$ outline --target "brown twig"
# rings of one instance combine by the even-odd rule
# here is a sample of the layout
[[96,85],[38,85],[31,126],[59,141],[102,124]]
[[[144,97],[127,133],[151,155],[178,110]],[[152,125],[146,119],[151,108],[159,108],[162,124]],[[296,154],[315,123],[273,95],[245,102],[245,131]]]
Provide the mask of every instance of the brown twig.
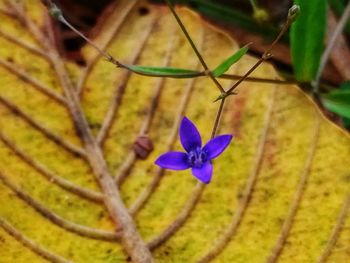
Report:
[[[337,39],[335,43],[331,53],[330,56],[332,63],[344,80],[349,80],[350,78],[350,50],[348,46],[346,37],[342,34],[340,34]],[[331,10],[329,10],[328,14],[327,25],[328,38],[330,34],[334,32],[337,26],[337,21],[334,14]]]
[[28,155],[20,149],[6,136],[0,131],[0,140],[5,144],[20,158],[29,165],[45,177],[51,182],[68,191],[81,197],[94,202],[103,202],[103,195],[100,193],[77,185],[57,175],[50,170],[39,162],[33,159]]
[[193,41],[184,25],[179,17],[176,12],[170,0],[165,0],[171,12],[172,13],[181,29],[196,55],[199,60],[205,71],[205,74],[210,77],[210,78],[214,83],[220,91],[221,93],[225,93],[225,90],[214,76],[207,65],[199,51]]
[[326,65],[330,55],[333,48],[337,42],[338,37],[341,35],[346,23],[350,16],[350,3],[349,1],[343,13],[341,18],[338,23],[331,36],[327,45],[327,46],[322,55],[320,63],[315,79],[312,84],[313,86],[313,91],[316,96],[319,92],[319,86],[321,78],[322,73]]
[[115,184],[112,176],[109,171],[104,157],[102,151],[94,137],[86,119],[85,115],[81,107],[79,97],[67,71],[66,66],[55,48],[49,45],[42,33],[35,23],[28,18],[25,13],[22,13],[26,26],[38,40],[42,40],[41,43],[47,51],[54,69],[66,96],[68,108],[76,128],[76,130],[84,145],[88,162],[91,167],[96,179],[100,185],[104,195],[104,203],[113,222],[121,228],[121,236],[120,240],[125,250],[133,262],[138,263],[148,263],[153,262],[152,256],[146,245],[137,231],[132,219],[127,210],[120,196],[119,190]]
[[57,255],[50,251],[49,251],[27,237],[14,227],[10,224],[3,218],[0,215],[0,225],[6,232],[12,236],[18,241],[35,253],[40,256],[52,262],[53,263],[71,263],[73,262],[66,259],[61,256]]
[[299,11],[298,6],[294,5],[289,10],[288,17],[281,30],[277,36],[271,44],[265,51],[261,56],[259,60],[243,75],[241,79],[240,79],[230,88],[224,93],[228,95],[229,95],[257,68],[265,61],[271,58],[272,56],[271,52],[275,46],[279,41],[284,34],[285,34],[292,23],[295,19],[295,18]]
[[310,147],[302,170],[301,175],[294,197],[289,209],[288,214],[285,220],[284,220],[280,234],[266,262],[271,263],[277,262],[278,259],[284,247],[284,245],[287,239],[293,223],[295,217],[304,193],[310,173],[312,163],[317,146],[319,138],[319,134],[321,122],[321,118],[316,115],[316,120],[315,127],[313,131],[311,136]]
[[[113,39],[114,37],[119,31],[122,25],[125,23],[126,19],[137,2],[137,1],[132,0],[134,1],[128,1],[126,7],[123,7],[123,11],[122,12],[118,12],[118,17],[117,15],[116,19],[113,24],[113,28],[108,38],[105,39],[103,43],[100,43],[100,50],[105,51]],[[81,76],[78,81],[77,88],[79,95],[81,95],[88,76],[94,66],[102,54],[98,52],[97,52],[92,59],[90,59]]]
[[119,237],[115,232],[111,232],[92,228],[74,223],[61,217],[55,213],[46,208],[46,207],[35,200],[28,194],[26,193],[14,184],[0,171],[0,180],[15,193],[21,199],[34,209],[44,217],[48,219],[53,223],[58,226],[70,232],[72,232],[84,237],[95,239],[112,241],[116,241]]

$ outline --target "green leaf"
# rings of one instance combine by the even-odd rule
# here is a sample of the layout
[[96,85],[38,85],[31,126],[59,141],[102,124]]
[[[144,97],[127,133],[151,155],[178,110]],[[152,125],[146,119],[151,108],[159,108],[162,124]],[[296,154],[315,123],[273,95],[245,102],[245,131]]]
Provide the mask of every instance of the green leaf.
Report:
[[153,76],[160,76],[178,78],[184,78],[188,77],[189,78],[200,75],[200,72],[192,70],[178,68],[162,67],[152,67],[133,65],[127,65],[126,67],[130,70],[134,72],[142,75]]
[[343,82],[340,86],[340,90],[345,90],[350,91],[350,81],[345,81],[347,82]]
[[213,74],[216,77],[218,77],[225,73],[230,67],[242,58],[242,56],[246,54],[248,50],[248,44],[240,49],[231,56],[225,60],[218,66],[214,69]]
[[299,81],[311,81],[316,76],[324,46],[324,42],[326,23],[326,0],[294,0],[294,3],[299,5],[301,11],[299,17],[293,24],[290,31],[291,37],[291,49],[295,78]]
[[340,115],[343,117],[350,118],[350,90],[338,90],[331,92],[322,96],[322,98],[323,102],[327,109]]

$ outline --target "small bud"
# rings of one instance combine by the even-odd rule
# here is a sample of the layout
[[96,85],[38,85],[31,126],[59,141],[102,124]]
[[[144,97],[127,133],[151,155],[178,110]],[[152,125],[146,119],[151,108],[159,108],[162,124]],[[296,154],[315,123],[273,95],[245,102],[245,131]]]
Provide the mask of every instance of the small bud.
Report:
[[227,95],[225,92],[222,93],[212,102],[216,102],[225,98]]
[[54,16],[54,18],[59,20],[62,16],[62,11],[56,6],[58,5],[52,4],[51,5],[51,6],[49,10],[50,13],[53,18]]
[[146,159],[148,156],[153,150],[154,149],[153,144],[149,137],[145,135],[139,135],[133,145],[133,149],[137,157],[141,159]]
[[294,22],[298,15],[299,15],[300,11],[300,6],[298,5],[294,5],[289,9],[288,14],[288,19],[290,22]]
[[263,9],[261,8],[257,8],[254,10],[253,17],[258,23],[263,23],[268,21],[269,20],[269,16],[267,12]]

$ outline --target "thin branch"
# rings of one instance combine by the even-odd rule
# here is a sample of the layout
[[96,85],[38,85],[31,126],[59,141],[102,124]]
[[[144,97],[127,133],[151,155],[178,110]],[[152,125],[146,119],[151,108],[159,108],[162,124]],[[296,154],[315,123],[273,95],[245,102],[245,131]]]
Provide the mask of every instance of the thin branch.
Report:
[[268,133],[270,127],[271,121],[275,100],[276,92],[277,88],[275,86],[271,93],[264,119],[261,134],[257,145],[257,149],[254,161],[252,165],[250,173],[246,183],[242,198],[241,198],[237,209],[228,228],[224,232],[211,247],[207,253],[197,262],[199,263],[204,263],[209,262],[222,252],[229,242],[235,235],[237,230],[241,223],[250,202],[261,167]]
[[221,118],[223,112],[224,106],[226,100],[225,96],[220,102],[219,108],[215,119],[214,124],[212,131],[211,138],[212,139],[214,138],[217,132]]
[[[119,31],[122,25],[125,23],[126,19],[137,2],[138,1],[128,1],[127,5],[128,6],[123,8],[123,12],[119,12],[117,19],[113,24],[113,29],[109,37],[103,42],[99,48],[103,51],[105,51],[113,39],[114,37]],[[91,60],[90,60],[82,73],[77,85],[78,94],[81,95],[88,76],[94,66],[102,54],[98,52],[97,53]]]
[[50,170],[39,162],[33,159],[28,155],[20,149],[6,136],[0,131],[0,140],[5,144],[20,158],[25,162],[32,167],[46,178],[51,182],[68,191],[81,197],[94,202],[103,202],[103,194],[92,190],[81,187],[57,175]]
[[202,56],[194,43],[187,30],[183,24],[181,20],[177,14],[170,0],[165,0],[170,10],[174,16],[181,29],[185,36],[195,53],[203,67],[205,71],[205,74],[209,76],[210,78],[215,84],[220,91],[221,93],[225,93],[225,91],[221,84],[218,81],[208,67]]
[[[106,42],[100,47],[94,43],[79,31],[75,28],[64,18],[60,9],[50,1],[48,1],[52,12],[57,19],[72,29],[73,31],[84,39],[93,47],[98,51],[98,53],[85,69],[78,83],[78,93],[80,94],[89,72],[91,71],[93,65],[100,56],[104,57],[110,62],[117,66],[125,69],[137,74],[145,76],[154,77],[181,78],[194,78],[208,75],[214,78],[214,82],[218,83],[216,79],[213,77],[213,73],[208,69],[204,71],[193,71],[193,73],[165,74],[158,74],[135,71],[129,64],[124,64],[114,58],[109,54],[105,52],[106,47],[111,39],[112,38],[108,38]],[[243,76],[227,74],[223,74],[217,78],[230,79],[238,79],[244,78],[244,81],[260,82],[267,83],[294,84],[303,84],[294,80],[280,80],[261,78],[249,77],[250,72],[248,75]],[[294,5],[290,10],[294,9],[294,13],[288,17],[289,19],[275,40],[270,46],[269,51],[273,48],[278,41],[285,32],[292,21],[291,16],[295,16],[297,7],[296,9]],[[116,23],[117,27],[114,31],[114,34],[119,28],[119,23],[123,22],[124,17],[130,12],[130,8],[135,4],[135,1],[131,2],[130,0],[130,6],[127,7],[127,11],[121,16],[121,22],[119,19]],[[196,53],[201,57],[198,51],[193,42],[186,31],[189,41],[193,44],[192,48],[193,48],[197,51]],[[265,59],[269,58],[271,54],[265,54]],[[183,25],[179,18],[180,25]]]
[[18,65],[14,65],[13,63],[8,62],[5,60],[0,59],[0,65],[2,66],[11,72],[22,80],[29,83],[30,84],[40,92],[46,95],[61,104],[65,106],[66,105],[66,101],[64,97],[55,91],[31,76],[23,70],[18,67]]
[[319,92],[319,85],[322,73],[326,65],[333,48],[336,43],[338,38],[342,33],[345,26],[350,16],[350,3],[349,1],[343,13],[341,18],[338,23],[332,35],[331,36],[327,46],[322,55],[319,68],[318,69],[315,79],[312,84],[314,89],[314,94],[318,94]]
[[20,38],[12,36],[4,31],[0,29],[0,36],[1,36],[7,40],[27,50],[31,53],[38,55],[43,58],[47,59],[47,55],[44,51],[39,48],[29,44],[25,42],[20,40]]
[[[56,19],[65,25],[82,38],[88,43],[102,56],[109,62],[113,64],[117,67],[128,69],[128,70],[133,71],[133,69],[128,65],[121,62],[117,60],[111,55],[108,53],[102,48],[101,48],[82,33],[66,20],[61,11],[55,4],[51,3],[50,2],[51,7],[50,8],[51,12]],[[33,35],[36,35],[36,32],[33,31]]]
[[[48,46],[49,54],[54,69],[66,96],[69,110],[77,131],[85,147],[87,155],[87,160],[104,194],[104,203],[114,224],[118,226],[121,230],[121,236],[120,240],[126,253],[130,256],[131,260],[136,263],[149,263],[153,262],[152,255],[138,232],[135,225],[122,200],[120,193],[108,168],[102,151],[93,135],[81,106],[79,97],[73,84],[65,64],[56,50],[52,47]],[[36,29],[32,31],[40,31]]]
[[226,92],[227,95],[230,95],[249,75],[265,61],[271,58],[272,56],[271,52],[275,46],[281,38],[287,31],[288,29],[295,19],[299,12],[299,7],[295,5],[293,5],[289,10],[288,17],[281,30],[277,36],[269,47],[262,55],[260,58],[247,73],[243,75],[241,79],[240,79],[229,89]]
[[[108,133],[113,123],[116,114],[121,103],[123,95],[129,79],[131,76],[132,71],[124,71],[121,76],[117,87],[114,92],[107,111],[96,139],[99,145],[103,146],[104,143],[108,135]],[[138,41],[138,45],[133,51],[133,53],[130,60],[133,65],[139,58],[146,44],[148,39],[156,24],[157,19],[154,19],[151,23],[149,27],[146,28],[143,34],[139,37]]]
[[346,199],[342,208],[340,212],[337,220],[335,224],[329,239],[320,257],[317,262],[318,263],[326,263],[334,248],[345,223],[346,219],[349,214],[350,210],[350,193],[346,198]]
[[85,237],[102,240],[115,241],[119,238],[116,232],[112,232],[96,229],[89,227],[77,224],[61,217],[48,209],[43,205],[34,199],[28,194],[23,191],[9,180],[7,178],[0,170],[0,180],[16,194],[16,195],[44,217],[46,218],[56,225],[68,231],[79,235]]
[[[344,34],[340,34],[337,39],[336,43],[334,46],[330,55],[331,61],[334,66],[344,80],[349,80],[350,78],[350,48],[348,45],[346,36]],[[336,17],[332,11],[333,10],[329,10],[328,12],[327,21],[327,38],[329,38],[331,33],[334,32],[335,29],[337,25],[337,21]]]
[[[307,84],[307,83],[296,81],[298,80],[290,79],[285,80],[279,79],[260,78],[258,77],[247,77],[243,80],[246,82],[269,83],[267,84],[278,84],[285,85],[296,84],[298,85]],[[218,78],[227,79],[238,80],[242,78],[244,76],[233,74],[223,74]]]
[[14,104],[2,96],[0,94],[0,103],[7,107],[10,110],[20,117],[29,124],[48,138],[58,145],[61,146],[73,155],[83,157],[81,158],[86,158],[86,154],[85,151],[71,143],[65,140],[64,139],[48,130],[47,128],[40,124]]
[[321,118],[316,115],[316,121],[314,129],[311,136],[310,143],[310,147],[302,170],[300,179],[295,193],[286,218],[283,223],[281,231],[277,241],[272,250],[266,262],[271,263],[277,262],[280,255],[284,247],[284,245],[287,239],[291,229],[301,201],[305,190],[310,173],[311,167],[319,138],[320,127],[321,123]]
[[8,234],[12,236],[18,241],[35,253],[40,256],[48,260],[53,263],[72,263],[72,261],[70,261],[60,256],[53,253],[53,252],[49,251],[27,237],[18,230],[13,226],[6,221],[5,219],[0,216],[0,225]]

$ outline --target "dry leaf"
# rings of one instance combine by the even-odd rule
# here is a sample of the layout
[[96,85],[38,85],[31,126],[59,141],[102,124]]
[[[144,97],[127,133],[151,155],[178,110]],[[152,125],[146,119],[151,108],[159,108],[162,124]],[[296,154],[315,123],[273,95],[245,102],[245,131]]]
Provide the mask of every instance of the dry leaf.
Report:
[[[153,163],[157,156],[170,148],[180,149],[177,132],[181,116],[185,115],[195,122],[208,141],[218,105],[212,102],[218,95],[216,88],[208,78],[182,80],[151,78],[138,76],[117,68],[100,57],[88,46],[84,50],[88,66],[84,70],[73,64],[67,64],[76,93],[80,93],[81,104],[90,128],[100,146],[95,151],[103,150],[103,158],[95,162],[106,162],[110,175],[117,175],[123,201],[132,210],[137,229],[145,242],[154,241],[180,215],[188,214],[179,230],[165,239],[152,253],[157,262],[196,262],[207,255],[203,262],[222,246],[213,262],[315,262],[321,257],[329,257],[327,262],[347,262],[350,257],[350,231],[349,202],[350,172],[349,168],[350,140],[347,134],[324,118],[312,101],[295,86],[244,82],[240,87],[237,96],[231,96],[226,107],[219,133],[234,133],[233,144],[215,161],[213,181],[204,190],[188,172],[160,171]],[[87,152],[83,134],[76,132],[75,125],[67,108],[67,97],[57,74],[59,58],[50,63],[51,53],[46,51],[43,42],[37,40],[24,25],[4,11],[7,7],[2,0],[0,18],[0,180],[0,263],[45,262],[44,256],[53,262],[126,262],[128,258],[119,242],[99,240],[115,238],[113,230],[118,228],[101,202],[102,194],[94,174],[95,161],[85,157]],[[106,19],[95,42],[121,61],[150,66],[169,66],[194,69],[200,65],[174,19],[166,8],[148,5],[145,1],[118,1],[113,12]],[[209,26],[191,12],[181,9],[179,14],[212,69],[239,47],[224,34]],[[131,149],[140,134],[147,134],[153,142],[155,149],[146,160],[138,160]],[[40,29],[45,28],[46,10],[35,0],[26,2],[26,13]],[[257,59],[247,56],[231,69],[231,73],[244,74]],[[263,64],[253,75],[262,77],[279,78],[270,64]],[[193,209],[182,210],[188,206],[198,197],[199,201]],[[222,81],[227,86],[232,82]]]

